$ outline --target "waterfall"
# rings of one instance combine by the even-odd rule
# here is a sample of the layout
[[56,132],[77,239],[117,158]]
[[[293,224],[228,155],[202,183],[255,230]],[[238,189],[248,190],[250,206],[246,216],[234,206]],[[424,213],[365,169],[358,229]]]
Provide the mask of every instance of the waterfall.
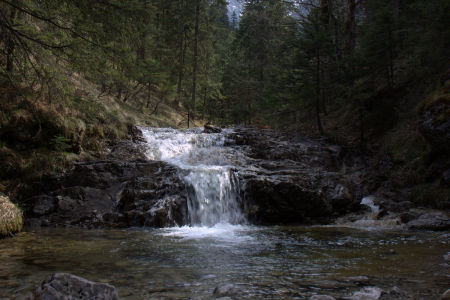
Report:
[[233,161],[236,161],[236,151],[230,147],[223,146],[227,132],[207,134],[201,132],[199,128],[182,131],[168,128],[141,128],[147,144],[147,157],[151,160],[161,160],[180,168],[180,177],[186,182],[188,199],[188,212],[191,225],[206,226],[212,226],[219,223],[239,224],[244,222],[244,218],[240,208],[238,180],[234,170]]

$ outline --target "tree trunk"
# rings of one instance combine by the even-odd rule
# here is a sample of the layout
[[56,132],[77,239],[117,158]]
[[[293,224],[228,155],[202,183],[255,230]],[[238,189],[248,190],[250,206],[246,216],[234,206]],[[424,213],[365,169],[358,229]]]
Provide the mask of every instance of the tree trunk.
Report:
[[341,49],[339,33],[339,23],[336,17],[335,12],[335,4],[334,0],[328,0],[329,8],[330,21],[330,25],[332,24],[333,29],[334,33],[334,41],[333,39],[335,50],[335,59],[338,60],[341,58]]
[[178,26],[179,26],[178,30],[179,38],[179,64],[178,75],[177,96],[177,102],[179,103],[181,102],[182,82],[183,77],[184,61],[184,46],[183,48],[184,42],[184,0],[180,0],[180,18]]
[[346,16],[345,29],[346,41],[345,46],[346,54],[352,56],[353,56],[354,51],[355,47],[356,30],[355,15],[355,11],[356,5],[355,0],[347,0],[347,9]]
[[320,115],[320,93],[321,89],[320,72],[320,51],[318,48],[316,58],[317,62],[316,63],[316,116],[318,129],[320,134],[323,135],[324,131],[322,125]]
[[206,109],[206,105],[207,91],[207,87],[205,87],[203,93],[203,104],[202,115],[202,119],[206,118],[205,117]]
[[322,26],[323,24],[325,28],[329,28],[328,27],[330,20],[329,7],[328,0],[321,0],[320,3],[321,11],[320,16],[321,14],[321,20]]
[[345,29],[344,27],[346,39],[344,47],[344,51],[347,57],[349,62],[348,66],[350,74],[350,82],[353,86],[354,76],[354,53],[356,42],[355,43],[356,35],[355,10],[356,5],[355,0],[347,0],[347,9],[346,16]]
[[200,0],[196,0],[196,5],[195,24],[195,28],[194,49],[194,55],[193,74],[193,78],[192,97],[192,101],[193,105],[192,110],[192,118],[193,122],[195,120],[196,104],[196,97],[197,79],[197,75],[198,53],[198,42],[199,24],[200,4]]
[[360,147],[363,149],[365,149],[365,136],[364,119],[364,106],[362,102],[361,101],[359,110],[360,132]]
[[150,105],[151,99],[151,83],[148,83],[147,98],[146,108],[148,109]]

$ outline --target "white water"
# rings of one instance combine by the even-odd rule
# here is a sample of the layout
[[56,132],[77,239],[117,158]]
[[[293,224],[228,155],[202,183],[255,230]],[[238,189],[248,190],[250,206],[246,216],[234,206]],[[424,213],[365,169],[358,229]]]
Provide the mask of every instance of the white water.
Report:
[[182,170],[180,175],[187,185],[189,222],[192,226],[203,227],[211,227],[217,224],[242,224],[245,220],[240,208],[239,187],[233,164],[237,159],[238,154],[232,148],[224,146],[226,132],[222,133],[204,134],[199,128],[183,131],[165,128],[141,128],[147,143],[147,157],[151,160],[161,160],[176,166]]
[[366,196],[368,197],[364,197],[361,201],[360,204],[364,205],[370,208],[373,216],[375,218],[379,212],[380,210],[379,206],[374,204],[375,198],[374,196]]

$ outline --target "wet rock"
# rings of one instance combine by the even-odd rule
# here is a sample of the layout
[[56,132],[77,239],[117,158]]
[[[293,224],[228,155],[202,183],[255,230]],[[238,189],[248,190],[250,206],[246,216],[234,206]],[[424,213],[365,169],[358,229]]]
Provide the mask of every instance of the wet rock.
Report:
[[266,129],[247,127],[236,128],[228,138],[234,142],[229,145],[235,145],[251,159],[251,166],[238,171],[244,205],[244,210],[251,222],[259,224],[300,224],[327,223],[339,216],[354,211],[360,210],[359,196],[367,192],[361,184],[365,179],[365,175],[362,171],[363,164],[355,159],[349,159],[341,147],[332,145],[321,139],[310,139],[290,133]]
[[377,287],[367,287],[363,289],[355,292],[350,296],[343,297],[342,299],[349,300],[379,300],[384,292],[383,290]]
[[405,224],[413,220],[418,218],[419,214],[417,213],[410,212],[406,212],[399,215],[400,221]]
[[450,252],[449,252],[443,256],[444,260],[446,261],[450,261]]
[[101,227],[156,226],[167,226],[182,225],[186,223],[187,200],[184,192],[185,188],[178,176],[178,170],[174,167],[162,162],[138,160],[139,161],[101,161],[81,163],[75,163],[73,168],[67,173],[44,179],[40,189],[40,195],[30,199],[33,207],[28,216],[28,223],[43,226],[53,225],[66,226]]
[[213,296],[217,298],[230,296],[234,296],[241,291],[240,290],[240,289],[234,285],[229,283],[225,284],[222,284],[218,286],[214,289]]
[[274,181],[267,179],[254,178],[247,181],[245,185],[245,191],[244,195],[247,204],[250,209],[247,211],[249,219],[256,223],[271,224],[310,223],[314,220],[322,218],[324,222],[332,212],[332,207],[328,205],[324,199],[316,194],[313,189],[303,186],[297,182],[287,181]]
[[440,300],[450,300],[450,289],[448,289],[441,295]]
[[370,279],[366,276],[354,276],[350,277],[345,277],[340,279],[341,281],[355,283],[359,285],[366,285],[369,283]]
[[430,212],[426,213],[420,214],[417,218],[410,221],[406,224],[409,229],[430,230],[441,231],[450,229],[450,219],[445,213],[441,212]]
[[403,290],[402,290],[396,286],[395,286],[388,291],[382,293],[380,300],[399,300],[397,299],[408,300],[413,299],[413,296],[407,292]]
[[41,195],[43,196],[38,196],[33,199],[32,202],[34,203],[33,212],[34,214],[39,215],[45,215],[55,210],[56,206],[55,199],[54,197],[50,197],[46,195]]
[[210,125],[205,125],[203,130],[202,133],[208,133],[206,134],[215,133],[221,133],[222,131],[222,129],[217,127],[214,127]]
[[309,298],[309,300],[335,300],[335,298],[331,296],[327,295],[314,295]]
[[35,294],[36,299],[44,300],[71,299],[75,299],[86,300],[90,299],[107,300],[114,300],[119,299],[117,291],[113,286],[103,283],[96,283],[71,274],[61,273],[57,273],[50,276],[36,289]]

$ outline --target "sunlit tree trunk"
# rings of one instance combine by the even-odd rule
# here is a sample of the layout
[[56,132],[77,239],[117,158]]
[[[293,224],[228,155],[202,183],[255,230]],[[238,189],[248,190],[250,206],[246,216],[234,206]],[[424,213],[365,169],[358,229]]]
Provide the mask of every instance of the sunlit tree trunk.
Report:
[[178,26],[179,26],[178,30],[179,38],[179,64],[178,75],[177,96],[177,102],[181,102],[182,82],[183,78],[184,60],[184,6],[184,0],[180,0],[180,18]]
[[194,54],[193,73],[193,77],[192,98],[192,118],[193,122],[195,120],[196,100],[197,77],[198,53],[198,42],[199,24],[200,4],[200,0],[196,0],[196,4],[195,23],[195,27],[194,48]]

